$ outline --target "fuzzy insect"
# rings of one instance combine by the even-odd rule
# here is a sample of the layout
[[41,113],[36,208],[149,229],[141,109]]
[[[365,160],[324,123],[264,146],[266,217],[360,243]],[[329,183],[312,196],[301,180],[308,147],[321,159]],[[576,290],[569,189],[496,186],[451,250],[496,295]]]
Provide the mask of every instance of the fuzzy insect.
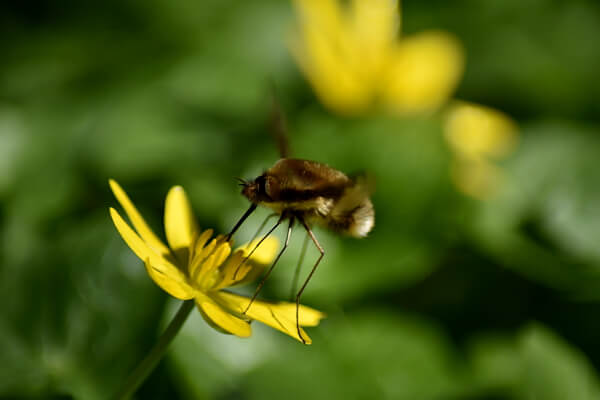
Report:
[[364,237],[370,232],[374,224],[374,212],[366,182],[363,177],[351,178],[339,171],[324,164],[313,161],[283,158],[277,161],[271,168],[251,182],[243,182],[242,193],[251,203],[269,208],[278,214],[293,217],[310,225],[318,225],[340,233],[359,238]]
[[[227,237],[230,238],[252,212],[259,206],[273,210],[273,215],[279,215],[277,223],[264,235],[247,257],[285,220],[289,221],[285,242],[273,263],[261,281],[244,313],[245,314],[261,290],[265,282],[288,245],[294,223],[298,220],[320,253],[319,257],[295,297],[296,305],[296,323],[299,336],[305,344],[298,324],[300,297],[317,268],[325,253],[310,227],[317,225],[339,233],[357,238],[365,237],[374,227],[374,209],[370,197],[370,186],[365,176],[351,177],[325,164],[313,161],[289,158],[281,158],[274,165],[252,181],[240,180],[243,195],[251,202],[251,206],[238,221]],[[287,147],[283,133],[284,129],[280,112],[276,116],[280,152],[285,155]],[[294,282],[296,282],[306,247],[305,241],[295,275]],[[259,230],[263,229],[266,219]]]

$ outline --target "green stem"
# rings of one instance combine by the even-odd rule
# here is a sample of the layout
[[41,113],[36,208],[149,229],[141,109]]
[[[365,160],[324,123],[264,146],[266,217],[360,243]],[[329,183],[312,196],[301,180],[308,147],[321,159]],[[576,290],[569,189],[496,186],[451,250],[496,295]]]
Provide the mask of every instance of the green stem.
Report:
[[177,313],[157,342],[151,350],[130,375],[121,388],[114,397],[114,399],[129,399],[153,370],[157,364],[162,358],[168,346],[177,334],[193,308],[194,304],[194,300],[189,300],[183,302]]

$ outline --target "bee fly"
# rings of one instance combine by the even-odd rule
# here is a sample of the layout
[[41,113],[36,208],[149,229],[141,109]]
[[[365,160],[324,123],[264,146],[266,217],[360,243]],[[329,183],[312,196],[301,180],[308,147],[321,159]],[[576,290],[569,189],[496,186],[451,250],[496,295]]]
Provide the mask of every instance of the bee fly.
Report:
[[242,194],[254,204],[269,208],[282,217],[294,218],[307,225],[315,224],[343,234],[359,238],[366,236],[374,226],[374,213],[364,177],[352,179],[343,173],[324,164],[307,160],[283,158],[276,162],[271,168],[251,182],[242,182]]
[[311,229],[312,225],[322,226],[336,232],[358,238],[365,237],[374,226],[374,209],[370,199],[367,182],[364,177],[351,178],[339,171],[324,164],[312,161],[297,159],[281,158],[272,167],[252,181],[241,181],[242,193],[252,204],[227,237],[231,237],[244,221],[259,205],[271,209],[279,218],[277,222],[253,249],[253,251],[287,218],[289,223],[284,245],[257,288],[254,295],[244,313],[249,309],[280,257],[287,248],[294,222],[298,221],[304,228],[312,241],[319,251],[320,255],[296,296],[296,318],[298,333],[303,341],[298,322],[298,314],[301,295],[317,268],[325,253]]
[[296,324],[299,337],[305,342],[299,327],[299,311],[300,297],[316,270],[325,253],[311,229],[313,225],[321,226],[336,232],[358,238],[365,237],[374,226],[374,211],[370,196],[370,189],[365,176],[351,177],[322,163],[299,159],[287,158],[287,144],[285,136],[285,122],[275,100],[274,105],[274,129],[282,157],[269,169],[252,181],[239,180],[242,187],[242,194],[252,203],[228,235],[229,240],[245,220],[259,205],[270,209],[274,212],[264,221],[256,234],[260,232],[270,217],[279,215],[278,221],[261,239],[240,264],[239,268],[271,233],[285,220],[289,221],[284,245],[261,281],[243,314],[247,312],[288,245],[294,223],[298,221],[307,232],[294,280],[296,282],[309,236],[320,253],[319,257],[295,297],[296,307]]

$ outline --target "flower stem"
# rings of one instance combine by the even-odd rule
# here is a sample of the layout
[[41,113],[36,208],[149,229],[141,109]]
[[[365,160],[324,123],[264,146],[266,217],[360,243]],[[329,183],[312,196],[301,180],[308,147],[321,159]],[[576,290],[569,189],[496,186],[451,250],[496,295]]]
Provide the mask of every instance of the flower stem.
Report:
[[194,304],[193,300],[183,301],[177,313],[157,342],[151,350],[130,375],[123,385],[114,397],[116,399],[128,399],[145,380],[162,358],[168,346],[177,334],[193,308]]

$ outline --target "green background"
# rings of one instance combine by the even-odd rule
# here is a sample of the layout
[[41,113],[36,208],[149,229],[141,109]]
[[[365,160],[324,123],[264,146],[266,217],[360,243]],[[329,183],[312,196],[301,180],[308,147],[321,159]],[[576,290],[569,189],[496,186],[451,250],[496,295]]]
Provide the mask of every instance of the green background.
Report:
[[[494,199],[483,202],[460,195],[449,180],[451,154],[443,139],[440,115],[398,119],[375,113],[355,118],[337,117],[321,107],[284,46],[294,17],[288,1],[73,1],[5,2],[0,9],[0,396],[4,398],[57,398],[104,399],[114,392],[162,331],[178,304],[152,284],[142,265],[120,238],[109,219],[108,208],[117,204],[108,188],[108,177],[120,182],[155,230],[161,233],[163,200],[170,186],[181,183],[189,194],[201,226],[227,232],[248,206],[233,177],[256,177],[279,157],[269,130],[270,82],[274,82],[288,119],[291,146],[295,157],[319,160],[346,172],[368,171],[376,178],[376,226],[369,238],[359,241],[316,230],[327,254],[302,301],[328,313],[328,318],[309,332],[314,342],[310,348],[257,323],[251,339],[240,339],[213,331],[194,311],[167,356],[138,392],[138,398],[241,399],[598,399],[600,358],[600,78],[600,5],[595,1],[511,0],[403,1],[403,33],[435,28],[447,29],[461,38],[467,52],[467,67],[455,97],[499,108],[515,118],[521,127],[520,146],[502,165],[512,183]],[[263,292],[264,298],[287,299],[302,240],[301,230],[294,231],[292,245]],[[236,236],[238,243],[249,238],[267,212],[254,214]],[[309,251],[304,272],[317,252]]]

